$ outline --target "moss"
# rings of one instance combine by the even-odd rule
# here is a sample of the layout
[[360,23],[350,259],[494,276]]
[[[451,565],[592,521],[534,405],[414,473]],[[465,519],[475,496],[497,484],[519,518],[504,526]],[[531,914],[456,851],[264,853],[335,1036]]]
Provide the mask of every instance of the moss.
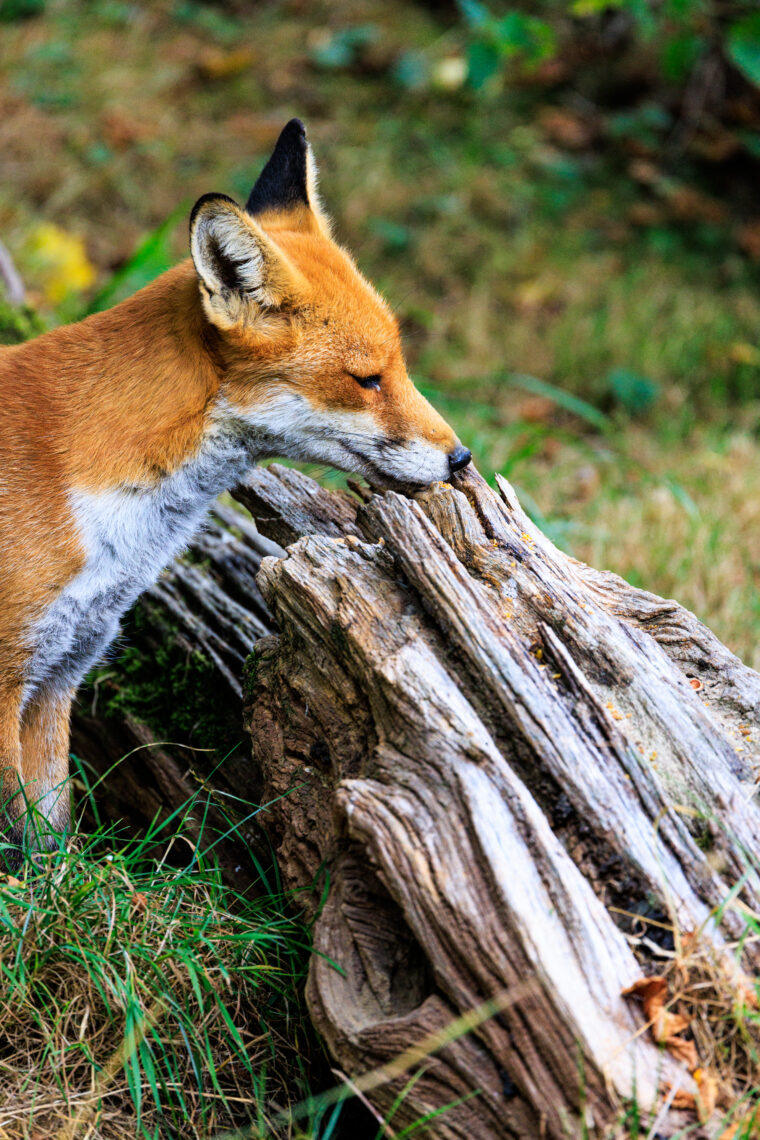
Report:
[[10,345],[21,343],[45,331],[46,327],[41,317],[28,305],[17,307],[12,306],[0,296],[0,344]]
[[262,676],[262,671],[266,668],[267,664],[275,659],[279,650],[280,638],[276,635],[269,635],[256,642],[244,665],[242,681],[243,695],[246,702],[252,701]]
[[214,750],[222,757],[239,746],[243,738],[239,701],[230,693],[213,664],[201,651],[188,651],[186,644],[179,641],[176,629],[164,621],[157,630],[157,613],[145,603],[139,603],[125,622],[132,642],[119,656],[93,671],[86,683],[94,697],[97,692],[97,712],[107,718],[122,719],[126,714],[145,723],[159,739]]
[[691,831],[695,843],[699,849],[705,853],[709,853],[714,849],[715,843],[715,838],[708,819],[698,819],[692,823]]

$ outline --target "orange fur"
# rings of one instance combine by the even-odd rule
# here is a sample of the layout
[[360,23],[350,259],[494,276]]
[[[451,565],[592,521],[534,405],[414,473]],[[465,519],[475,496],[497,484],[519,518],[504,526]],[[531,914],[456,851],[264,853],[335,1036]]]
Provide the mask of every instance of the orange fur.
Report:
[[[264,205],[254,218],[221,195],[202,198],[191,219],[192,257],[113,309],[0,352],[0,767],[12,817],[21,815],[18,782],[27,786],[29,801],[41,800],[56,824],[65,824],[66,809],[53,793],[65,776],[71,694],[87,662],[82,650],[80,675],[73,665],[89,612],[109,630],[104,598],[114,611],[128,603],[114,559],[131,556],[130,541],[149,543],[137,570],[153,557],[171,558],[186,533],[142,534],[139,511],[145,511],[146,528],[165,526],[163,498],[170,497],[172,518],[187,508],[190,527],[204,503],[223,487],[225,454],[235,454],[230,479],[244,459],[278,453],[364,471],[379,481],[422,484],[444,476],[453,452],[460,467],[469,457],[443,419],[415,389],[406,372],[396,319],[345,252],[331,240],[327,219],[313,197],[314,171],[301,126],[289,125],[282,137],[302,164],[301,183],[277,196],[277,149],[270,164]],[[61,636],[60,666],[44,642]],[[46,651],[45,668],[34,665]]]

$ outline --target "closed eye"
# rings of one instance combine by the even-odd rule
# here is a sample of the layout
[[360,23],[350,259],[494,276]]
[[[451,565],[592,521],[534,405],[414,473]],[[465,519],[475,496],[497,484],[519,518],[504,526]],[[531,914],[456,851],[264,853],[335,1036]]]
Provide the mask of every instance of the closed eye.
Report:
[[379,390],[381,386],[381,380],[382,378],[380,374],[374,374],[363,376],[348,372],[348,375],[352,377],[362,388],[369,389]]

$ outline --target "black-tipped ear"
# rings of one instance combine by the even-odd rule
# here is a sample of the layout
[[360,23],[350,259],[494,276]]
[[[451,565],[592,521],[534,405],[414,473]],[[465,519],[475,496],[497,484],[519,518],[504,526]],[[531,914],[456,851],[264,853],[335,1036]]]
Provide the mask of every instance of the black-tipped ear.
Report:
[[269,211],[287,210],[297,206],[310,206],[309,193],[309,151],[304,124],[295,117],[282,130],[272,154],[252,190],[246,205],[246,211],[254,216]]

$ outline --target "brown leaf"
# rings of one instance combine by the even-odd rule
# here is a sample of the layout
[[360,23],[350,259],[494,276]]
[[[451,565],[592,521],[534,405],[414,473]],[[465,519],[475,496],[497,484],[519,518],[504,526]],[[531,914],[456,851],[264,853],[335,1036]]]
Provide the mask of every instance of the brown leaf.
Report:
[[742,145],[740,138],[731,132],[718,130],[711,133],[705,133],[695,136],[689,145],[689,150],[710,162],[720,163],[725,161],[739,151]]
[[715,1138],[718,1140],[739,1140],[739,1136],[746,1137],[757,1137],[760,1124],[758,1120],[756,1109],[754,1111],[731,1124]]
[[[714,1074],[708,1071],[698,1069],[694,1074],[697,1085],[697,1094],[680,1089],[675,1095],[671,1103],[671,1108],[695,1112],[702,1125],[708,1121],[716,1109],[718,1089],[718,1082]],[[666,1086],[666,1096],[669,1092],[671,1086]]]
[[637,997],[641,999],[647,1021],[651,1023],[651,1034],[657,1042],[665,1045],[673,1056],[687,1064],[690,1069],[695,1068],[698,1062],[694,1044],[678,1036],[684,1030],[688,1028],[691,1019],[681,1014],[671,1012],[665,1008],[668,991],[668,984],[665,978],[660,975],[641,979],[622,992],[624,996]]
[[665,212],[661,206],[653,202],[640,201],[632,204],[628,210],[627,215],[628,219],[633,225],[642,226],[654,226],[661,225],[666,219]]
[[655,185],[661,179],[661,173],[658,167],[653,163],[645,159],[635,159],[630,164],[628,170],[629,175],[635,180],[645,185]]
[[694,1042],[685,1039],[678,1036],[671,1036],[664,1039],[664,1045],[675,1059],[684,1063],[689,1070],[694,1070],[698,1064],[698,1058]]
[[653,1027],[653,1034],[658,1042],[665,1042],[689,1027],[690,1019],[680,1014],[672,1013],[666,1010],[663,1010],[656,1015]]
[[[695,1094],[684,1090],[679,1090],[674,1096],[670,1103],[673,1109],[696,1112],[696,1099]],[[672,1086],[664,1085],[664,1096],[666,1100]]]
[[111,109],[104,112],[102,119],[102,127],[103,135],[107,143],[116,150],[124,150],[132,145],[153,137],[156,129],[149,123],[142,122],[117,109]]
[[698,1116],[701,1123],[706,1123],[712,1115],[716,1108],[718,1092],[718,1081],[714,1074],[706,1070],[698,1070],[695,1076],[698,1088],[697,1102]]
[[754,1009],[758,1009],[758,998],[756,986],[750,979],[745,977],[738,980],[737,988],[739,1001],[747,1007]]
[[622,991],[622,996],[639,997],[644,1004],[646,1013],[647,1003],[656,1002],[660,1009],[664,1004],[668,986],[666,979],[660,975],[656,975],[649,977],[643,977]]

